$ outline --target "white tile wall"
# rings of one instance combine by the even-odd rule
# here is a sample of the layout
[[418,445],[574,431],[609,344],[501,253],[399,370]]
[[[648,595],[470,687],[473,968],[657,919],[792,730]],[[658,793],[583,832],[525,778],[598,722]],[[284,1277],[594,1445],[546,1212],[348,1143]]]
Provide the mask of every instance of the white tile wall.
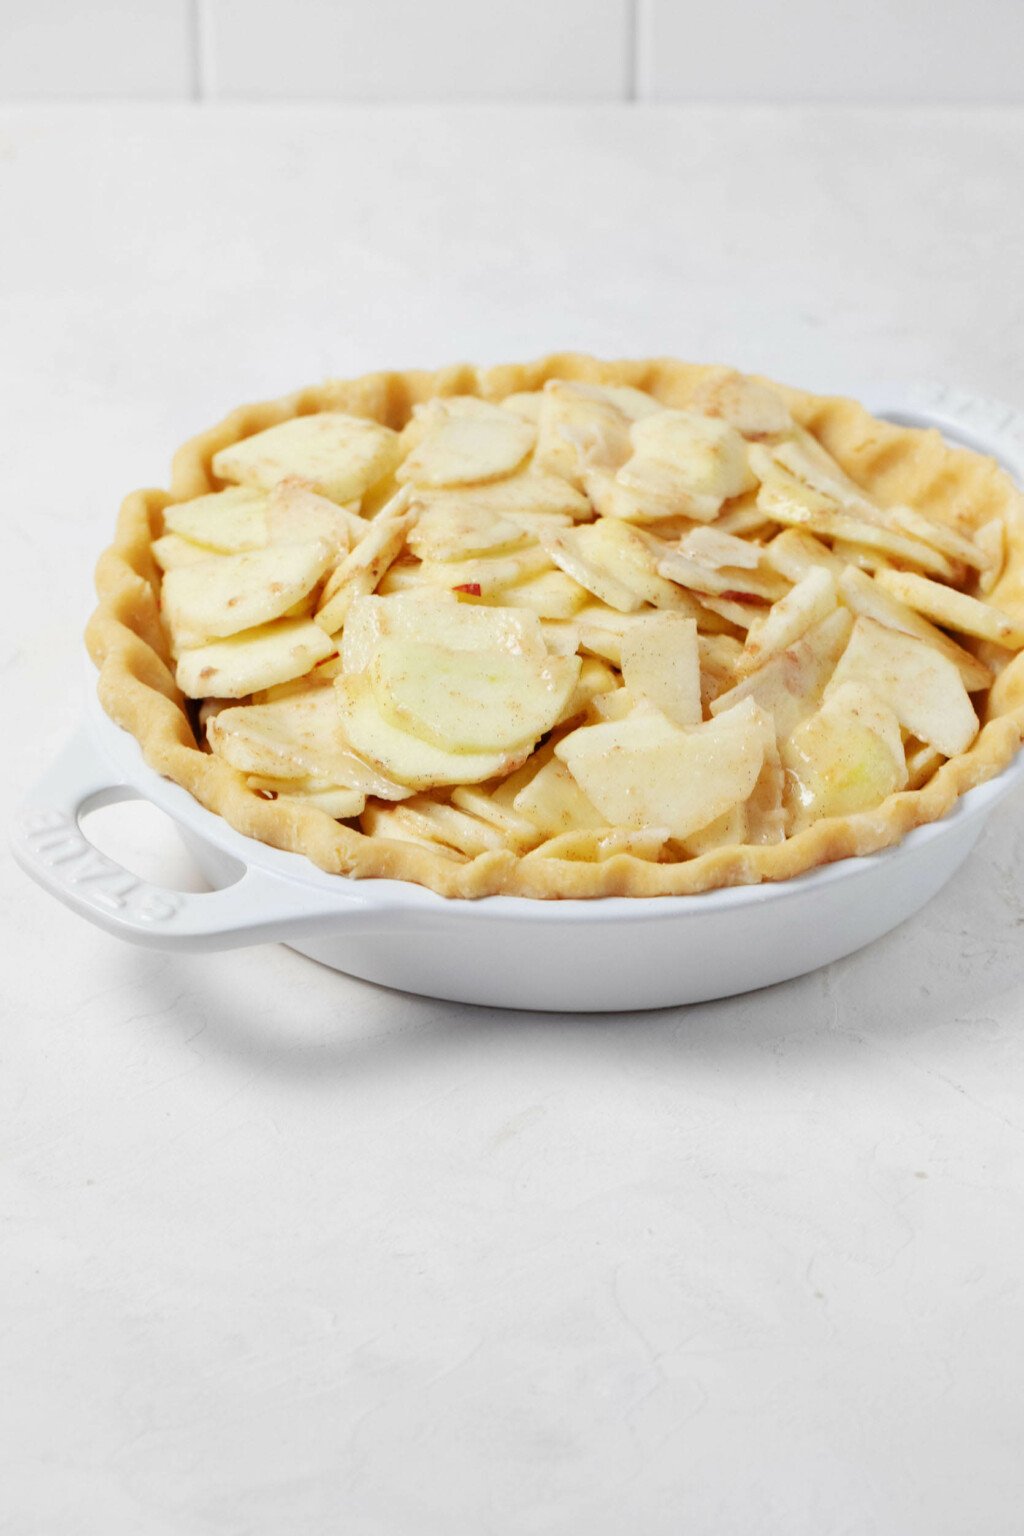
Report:
[[646,99],[705,101],[797,101],[979,103],[1024,102],[1024,0],[709,0],[638,0],[636,53],[638,94]]
[[633,6],[628,0],[363,0],[203,0],[208,86],[213,97],[305,97],[356,100],[429,100],[497,98],[560,99],[620,99],[631,90]]
[[0,99],[39,98],[141,97],[149,99],[192,96],[196,88],[195,12],[193,0],[0,0]]
[[0,0],[0,99],[114,97],[304,98],[350,100],[542,99],[587,100],[643,99],[693,101],[1024,102],[1024,0],[13,0]]

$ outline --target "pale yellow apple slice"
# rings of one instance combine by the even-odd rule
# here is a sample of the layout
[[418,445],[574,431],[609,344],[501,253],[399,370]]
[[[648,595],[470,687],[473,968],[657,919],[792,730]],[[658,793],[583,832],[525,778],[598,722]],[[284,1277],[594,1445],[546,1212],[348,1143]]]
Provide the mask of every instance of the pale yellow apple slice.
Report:
[[487,510],[453,500],[445,504],[428,504],[420,514],[408,537],[408,547],[422,560],[456,562],[469,558],[507,552],[528,542],[529,536],[518,524]]
[[722,498],[697,495],[688,491],[670,469],[654,460],[634,455],[616,472],[600,468],[587,469],[582,476],[583,486],[595,511],[602,516],[642,525],[674,522],[680,518],[710,521],[715,518],[722,504]]
[[402,827],[404,833],[413,833],[417,838],[441,844],[471,858],[490,852],[501,850],[508,846],[506,839],[494,824],[464,812],[450,804],[439,802],[427,794],[420,794],[403,803],[394,819],[394,824]]
[[956,665],[927,642],[886,627],[869,618],[859,617],[826,691],[826,698],[846,682],[862,683],[891,708],[902,726],[946,756],[951,757],[967,750],[978,732],[978,720]]
[[451,801],[459,809],[496,828],[508,848],[517,853],[522,853],[537,845],[543,835],[531,821],[515,812],[510,806],[494,798],[486,787],[468,786],[456,786],[451,791]]
[[588,499],[560,476],[543,472],[531,466],[500,480],[454,489],[435,490],[417,488],[417,499],[432,507],[455,507],[490,513],[501,518],[523,516],[552,516],[576,521],[589,519],[591,511]]
[[269,493],[266,505],[266,523],[268,543],[287,543],[322,537],[331,545],[337,559],[343,556],[368,533],[371,523],[359,515],[358,500],[342,506],[323,496],[301,481],[291,478],[282,481]]
[[884,585],[859,570],[846,566],[839,580],[839,590],[843,600],[853,612],[926,641],[945,655],[957,666],[968,692],[979,691],[992,685],[993,673],[983,662],[948,637],[945,633],[919,614],[916,610],[885,589]]
[[500,592],[500,600],[503,605],[531,611],[542,620],[570,620],[592,599],[589,592],[560,569],[540,572],[526,579],[502,588]]
[[941,625],[1012,650],[1024,649],[1024,623],[992,604],[910,572],[888,570],[878,572],[875,579],[881,588],[919,613]]
[[772,656],[786,650],[837,607],[838,598],[835,580],[829,570],[819,567],[811,570],[761,617],[757,618],[750,626],[738,670],[742,674],[754,672]]
[[486,598],[500,598],[507,589],[551,569],[552,562],[540,544],[534,542],[505,553],[453,561],[423,560],[418,568],[421,581],[447,591],[460,591],[466,594]]
[[834,577],[838,580],[847,567],[847,563],[838,556],[824,543],[810,533],[795,527],[787,527],[763,547],[763,558],[765,563],[795,584],[813,569],[823,567],[831,571]]
[[179,688],[189,698],[240,698],[262,689],[302,676],[334,650],[333,642],[308,619],[284,619],[195,648],[183,650],[177,658],[176,677]]
[[725,532],[714,526],[699,526],[691,530],[682,537],[679,548],[683,555],[712,570],[756,570],[761,562],[762,550],[758,544]]
[[539,420],[544,396],[540,390],[515,392],[503,398],[500,403],[503,408],[511,411],[536,426]]
[[593,535],[597,525],[588,526],[543,534],[540,541],[543,548],[553,563],[580,585],[610,607],[621,612],[634,612],[642,606],[643,598],[608,567],[595,549]]
[[269,622],[285,614],[318,583],[331,562],[332,550],[325,540],[312,541],[222,556],[166,572],[160,594],[163,616],[179,649],[231,635]]
[[845,682],[834,689],[818,711],[800,724],[782,746],[782,757],[792,785],[795,831],[822,817],[850,815],[877,806],[892,793],[906,786],[908,777],[899,722],[893,710],[865,683]]
[[220,553],[237,553],[262,548],[267,542],[266,493],[249,487],[236,486],[185,502],[170,505],[164,509],[164,525],[167,532],[206,546]]
[[385,775],[412,789],[426,789],[439,786],[477,783],[503,775],[518,767],[529,753],[529,746],[512,751],[472,752],[446,751],[390,723],[381,713],[365,676],[340,676],[334,685],[344,734],[354,750]]
[[531,424],[512,412],[474,397],[460,397],[452,399],[437,399],[417,408],[417,421],[423,434],[395,473],[399,482],[431,487],[466,485],[500,479],[516,470],[533,447],[536,434]]
[[702,717],[699,655],[696,624],[693,619],[666,612],[650,615],[623,636],[621,651],[622,676],[626,686],[635,697],[645,699],[678,726],[698,725]]
[[324,589],[315,620],[328,634],[336,634],[343,627],[352,604],[359,597],[371,594],[402,550],[409,530],[415,519],[415,512],[404,510],[406,492],[400,492],[383,512],[371,523],[368,533],[335,567]]
[[755,439],[790,432],[793,427],[792,417],[782,396],[768,386],[738,372],[724,367],[712,370],[698,384],[692,399],[692,407],[703,414],[723,419],[745,437]]
[[563,478],[578,489],[582,487],[584,473],[595,467],[617,468],[631,453],[630,432],[631,415],[623,408],[623,401],[601,387],[571,381],[551,380],[545,385],[539,419],[534,464],[537,469]]
[[658,569],[658,559],[665,545],[645,531],[614,519],[599,518],[595,523],[574,531],[577,546],[596,569],[608,573],[644,603],[694,616],[692,599]]
[[623,854],[657,863],[670,836],[668,829],[651,827],[641,829],[623,828],[599,828],[562,833],[549,839],[526,855],[529,861],[540,859],[558,859],[576,862],[599,863]]
[[319,809],[335,820],[346,820],[359,816],[365,808],[366,795],[358,791],[311,779],[279,779],[258,775],[248,775],[247,780],[249,787],[264,797]]
[[631,441],[638,456],[652,459],[671,468],[683,487],[694,494],[728,499],[739,495],[757,484],[748,462],[748,449],[743,437],[726,422],[690,411],[662,410],[634,423],[631,429]]
[[396,594],[388,597],[368,596],[358,599],[352,607],[341,641],[342,669],[350,675],[366,671],[380,642],[386,638],[445,646],[449,649],[500,653],[530,657],[538,661],[545,660],[549,651],[537,616],[507,608],[462,604],[450,592],[424,595],[420,593]]
[[634,712],[621,721],[584,727],[565,737],[554,749],[582,789],[612,825],[631,827],[666,827],[674,837],[685,837],[705,826],[750,795],[760,773],[765,756],[766,728],[763,714],[749,700],[692,730],[681,730],[661,714]]
[[607,819],[586,796],[564,763],[553,756],[516,795],[512,803],[513,811],[527,818],[546,838],[565,832],[607,826]]
[[[840,658],[848,643],[853,626],[853,618],[845,608],[838,608],[814,626],[796,643],[767,661],[762,667],[717,696],[709,705],[712,716],[730,709],[746,699],[752,699],[774,719],[780,739],[786,738],[799,722],[816,708]],[[738,665],[738,656],[733,662],[734,675]]]
[[611,667],[602,659],[590,656],[582,657],[577,682],[555,724],[559,725],[576,718],[599,696],[603,696],[619,688],[619,681]]
[[555,724],[574,688],[580,672],[580,658],[552,657],[545,660],[494,650],[458,650],[416,639],[384,638],[377,643],[367,674],[379,712],[392,724],[443,750],[465,752],[510,751],[535,741]]
[[409,789],[384,775],[352,751],[342,731],[335,688],[311,687],[304,692],[271,704],[241,705],[221,711],[206,727],[210,748],[243,773],[278,779],[308,779],[388,800],[405,799]]
[[195,543],[176,534],[168,533],[154,540],[151,546],[151,551],[156,562],[161,571],[166,572],[210,560],[216,556],[216,552],[210,548]]
[[340,412],[326,412],[292,418],[217,451],[211,463],[217,477],[268,490],[289,476],[298,477],[332,500],[343,504],[359,497],[393,468],[398,458],[398,434],[376,422]]

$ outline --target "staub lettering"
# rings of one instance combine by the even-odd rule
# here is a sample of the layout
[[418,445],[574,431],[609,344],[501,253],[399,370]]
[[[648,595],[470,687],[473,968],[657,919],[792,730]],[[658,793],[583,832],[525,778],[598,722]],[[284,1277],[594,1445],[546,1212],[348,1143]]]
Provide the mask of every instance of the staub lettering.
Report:
[[175,894],[152,887],[119,866],[92,846],[81,832],[74,819],[60,811],[36,810],[29,813],[25,825],[25,839],[38,858],[68,886],[81,889],[95,905],[114,911],[121,911],[144,922],[159,923],[172,918],[180,910],[181,898]]

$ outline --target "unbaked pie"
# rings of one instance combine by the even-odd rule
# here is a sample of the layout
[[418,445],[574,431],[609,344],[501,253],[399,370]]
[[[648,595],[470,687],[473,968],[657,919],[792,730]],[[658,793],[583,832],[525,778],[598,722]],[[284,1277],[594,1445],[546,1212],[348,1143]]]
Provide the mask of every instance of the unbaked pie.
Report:
[[1007,764],[1024,734],[1024,526],[1018,491],[994,462],[949,446],[937,435],[880,423],[851,401],[821,398],[726,370],[671,362],[608,363],[570,355],[523,366],[370,376],[239,411],[179,451],[170,492],[137,492],[124,503],[116,541],[98,566],[100,604],[87,633],[106,711],[138,737],[148,761],[245,834],[300,853],[338,875],[402,877],[460,897],[507,893],[538,897],[674,894],[795,875],[828,860],[875,850],[949,811],[957,797]]

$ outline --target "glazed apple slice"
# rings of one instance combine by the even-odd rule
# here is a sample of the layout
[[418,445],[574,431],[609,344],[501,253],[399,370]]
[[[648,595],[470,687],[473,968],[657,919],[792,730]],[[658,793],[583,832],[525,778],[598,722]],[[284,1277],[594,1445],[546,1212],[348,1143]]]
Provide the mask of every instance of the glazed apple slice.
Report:
[[894,712],[864,683],[845,682],[832,691],[819,710],[800,724],[783,745],[782,758],[794,789],[794,832],[824,816],[846,816],[878,805],[890,794],[906,786],[908,775],[899,722]]
[[967,750],[977,734],[979,723],[957,666],[927,642],[883,626],[868,618],[857,618],[849,643],[826,690],[827,698],[846,682],[862,683],[892,709],[902,727],[949,758]]

